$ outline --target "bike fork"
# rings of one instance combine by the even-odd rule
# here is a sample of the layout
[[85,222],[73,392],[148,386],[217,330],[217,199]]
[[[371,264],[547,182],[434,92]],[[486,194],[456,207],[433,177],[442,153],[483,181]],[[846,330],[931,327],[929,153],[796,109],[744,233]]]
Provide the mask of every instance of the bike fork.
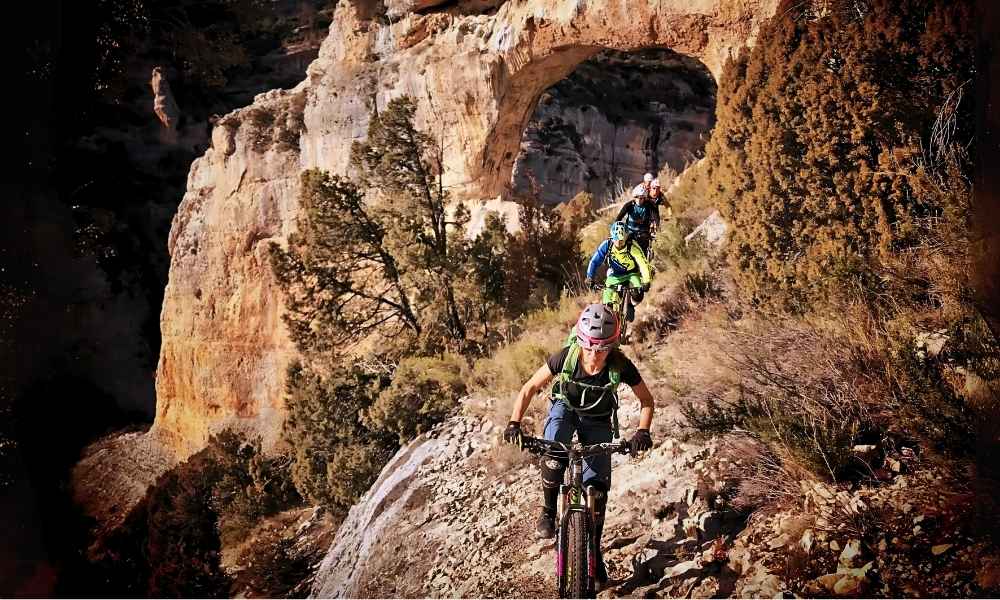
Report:
[[556,550],[556,571],[559,596],[566,597],[566,584],[565,561],[567,549],[567,525],[569,514],[568,490],[564,487],[560,495],[561,509],[558,515],[557,523]]

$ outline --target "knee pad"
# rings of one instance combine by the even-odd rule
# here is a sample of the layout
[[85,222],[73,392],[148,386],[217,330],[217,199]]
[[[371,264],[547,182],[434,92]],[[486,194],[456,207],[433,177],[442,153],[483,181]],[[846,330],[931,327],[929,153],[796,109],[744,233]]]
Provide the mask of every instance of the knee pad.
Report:
[[644,297],[644,293],[640,290],[633,290],[631,294],[632,304],[635,305],[641,303]]
[[599,484],[592,484],[594,483],[588,485],[588,493],[591,497],[595,499],[595,502],[606,502],[607,498],[607,493],[603,486]]
[[566,466],[565,460],[561,460],[550,456],[543,456],[540,462],[540,467],[542,478],[543,488],[557,488],[563,483],[563,477]]

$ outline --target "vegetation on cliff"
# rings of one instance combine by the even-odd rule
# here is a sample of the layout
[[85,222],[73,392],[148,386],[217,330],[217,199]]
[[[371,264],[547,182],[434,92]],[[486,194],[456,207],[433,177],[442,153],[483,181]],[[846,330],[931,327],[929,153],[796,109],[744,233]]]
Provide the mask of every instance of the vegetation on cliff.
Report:
[[358,175],[354,180],[316,170],[303,172],[299,228],[286,247],[271,245],[272,267],[285,293],[285,321],[303,359],[289,370],[287,384],[288,417],[284,432],[294,457],[294,481],[303,496],[343,514],[369,486],[397,447],[451,414],[466,389],[467,359],[480,356],[496,346],[511,320],[557,296],[579,262],[574,232],[562,227],[557,213],[528,203],[521,211],[519,234],[509,234],[504,222],[493,214],[475,240],[464,237],[469,215],[461,204],[449,209],[437,142],[414,126],[415,103],[402,96],[371,117],[367,140],[354,145],[351,158]]
[[864,10],[855,10],[847,3],[833,3],[827,10],[789,6],[790,18],[774,19],[760,32],[762,42],[727,65],[719,91],[718,123],[707,150],[706,176],[714,185],[708,202],[720,208],[733,227],[729,251],[742,291],[753,300],[777,300],[798,308],[860,278],[865,288],[880,285],[870,276],[884,269],[899,254],[919,249],[929,229],[970,217],[967,204],[970,157],[964,153],[973,136],[972,109],[975,84],[971,3],[912,2],[874,1]]
[[[824,13],[791,10],[792,18],[774,19],[762,33],[762,43],[726,66],[719,97],[719,122],[708,148],[702,176],[713,182],[707,202],[721,206],[732,226],[728,250],[733,275],[749,311],[777,308],[778,316],[758,317],[782,323],[771,335],[794,332],[802,325],[779,315],[786,310],[826,323],[806,322],[802,334],[824,338],[790,345],[801,361],[779,361],[779,349],[735,334],[735,357],[752,381],[767,382],[760,395],[748,384],[738,400],[715,405],[722,424],[747,426],[774,412],[772,401],[783,407],[778,425],[772,417],[762,422],[787,445],[798,446],[836,475],[859,435],[877,425],[884,429],[901,418],[904,429],[932,437],[936,445],[961,446],[975,438],[976,409],[964,381],[970,376],[989,381],[997,379],[996,341],[979,313],[969,276],[973,264],[971,167],[974,161],[970,101],[974,74],[969,3],[873,2],[861,14],[837,3]],[[815,362],[813,371],[832,378],[818,390],[786,371],[808,363],[808,349],[840,348],[837,357]],[[913,341],[933,331],[949,341],[947,355],[914,357]],[[829,422],[818,433],[816,415]]]
[[98,574],[114,594],[137,597],[230,597],[231,578],[221,567],[222,546],[241,541],[259,520],[302,501],[287,476],[288,460],[283,457],[268,457],[261,454],[259,441],[246,439],[230,430],[212,437],[207,447],[159,478],[129,515],[125,523],[97,548],[91,548]]

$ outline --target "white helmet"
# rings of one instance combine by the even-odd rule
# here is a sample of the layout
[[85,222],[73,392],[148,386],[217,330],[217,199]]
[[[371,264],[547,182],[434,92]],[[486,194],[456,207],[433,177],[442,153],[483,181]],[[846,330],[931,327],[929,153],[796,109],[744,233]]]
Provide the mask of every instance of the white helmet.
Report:
[[652,181],[654,180],[654,176],[650,173],[646,173],[643,178],[643,183],[648,184]]
[[631,194],[633,198],[638,198],[643,196],[646,194],[646,190],[643,184],[639,184],[633,189]]
[[659,179],[653,179],[650,184],[651,189],[652,188],[661,188],[660,184]]

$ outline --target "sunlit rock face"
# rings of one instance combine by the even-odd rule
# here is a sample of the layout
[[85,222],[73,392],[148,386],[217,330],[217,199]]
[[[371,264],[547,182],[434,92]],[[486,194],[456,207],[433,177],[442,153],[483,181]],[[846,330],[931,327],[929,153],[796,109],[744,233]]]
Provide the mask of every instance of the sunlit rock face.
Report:
[[645,172],[658,173],[666,167],[677,173],[701,153],[714,121],[716,84],[706,67],[699,60],[680,55],[668,49],[652,49],[633,52],[604,51],[581,64],[568,76],[544,92],[524,132],[512,176],[514,196],[538,195],[544,203],[564,202],[583,190],[589,192],[600,201],[614,194],[620,181],[624,185],[640,181]]
[[[283,244],[296,225],[300,171],[313,167],[349,174],[350,143],[365,136],[370,112],[407,93],[418,101],[417,123],[440,140],[444,153],[445,181],[454,199],[481,202],[511,197],[512,173],[526,127],[543,93],[604,49],[630,51],[665,47],[692,60],[670,55],[681,70],[702,66],[717,79],[726,58],[753,39],[760,23],[774,12],[776,0],[658,0],[596,3],[577,0],[542,0],[472,3],[413,3],[412,9],[400,4],[390,18],[382,2],[353,0],[340,3],[318,58],[307,69],[306,79],[294,90],[262,93],[251,106],[221,120],[212,137],[212,147],[192,165],[185,195],[170,234],[171,267],[161,315],[162,346],[157,377],[157,411],[154,430],[180,460],[204,445],[212,433],[228,426],[263,435],[266,447],[278,445],[284,412],[282,380],[295,352],[281,319],[282,299],[267,260],[268,243]],[[709,126],[709,114],[703,122],[636,106],[642,117],[668,123],[659,136],[679,140]],[[637,138],[631,143],[636,156],[655,156],[656,161],[678,160],[664,144]],[[671,98],[701,96],[688,74],[663,82]],[[262,134],[254,116],[257,108],[273,114],[276,122]],[[299,113],[305,126],[288,126]],[[281,135],[277,124],[295,135]]]

